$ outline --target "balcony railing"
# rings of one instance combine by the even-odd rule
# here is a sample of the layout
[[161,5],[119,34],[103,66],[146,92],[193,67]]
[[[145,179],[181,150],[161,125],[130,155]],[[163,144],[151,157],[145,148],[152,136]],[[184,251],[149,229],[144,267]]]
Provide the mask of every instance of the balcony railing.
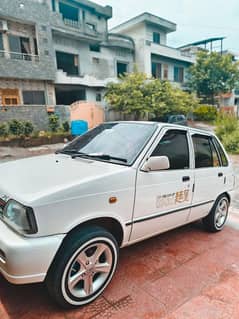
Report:
[[0,57],[8,59],[17,60],[31,61],[35,62],[39,62],[39,56],[37,55],[28,54],[16,52],[12,52],[0,50]]
[[70,27],[78,29],[80,28],[80,24],[79,21],[68,19],[64,18],[63,20],[65,25],[69,26]]

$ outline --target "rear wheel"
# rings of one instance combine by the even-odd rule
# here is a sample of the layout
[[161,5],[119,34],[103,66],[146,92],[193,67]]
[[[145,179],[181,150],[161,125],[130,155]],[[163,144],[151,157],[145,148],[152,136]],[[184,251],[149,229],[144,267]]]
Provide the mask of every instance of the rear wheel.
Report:
[[67,239],[61,248],[54,261],[47,276],[46,282],[50,295],[55,299],[57,303],[64,307],[71,306],[79,306],[87,304],[96,299],[103,291],[109,283],[115,271],[118,259],[118,244],[112,235],[101,227],[87,227],[78,234],[75,234]]
[[208,216],[203,219],[203,223],[205,227],[208,231],[215,232],[222,230],[227,220],[229,207],[230,206],[229,201],[226,195],[221,195],[217,200]]

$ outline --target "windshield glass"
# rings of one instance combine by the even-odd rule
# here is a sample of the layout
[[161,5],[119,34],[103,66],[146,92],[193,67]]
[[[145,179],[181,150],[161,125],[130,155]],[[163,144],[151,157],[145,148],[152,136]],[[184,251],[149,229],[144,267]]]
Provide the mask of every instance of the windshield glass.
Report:
[[110,161],[120,163],[124,162],[124,165],[131,165],[144,146],[156,130],[157,124],[153,125],[141,123],[106,123],[100,125],[81,136],[76,138],[61,151],[62,153],[73,154],[85,155],[94,157],[97,160]]

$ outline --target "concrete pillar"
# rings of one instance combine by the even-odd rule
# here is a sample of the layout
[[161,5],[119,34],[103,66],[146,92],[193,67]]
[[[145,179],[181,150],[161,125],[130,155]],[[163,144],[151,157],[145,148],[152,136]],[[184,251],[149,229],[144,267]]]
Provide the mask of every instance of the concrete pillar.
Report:
[[9,55],[10,49],[9,44],[8,37],[7,33],[3,33],[2,35],[3,37],[3,47],[5,52],[5,56],[6,58],[10,58],[10,53]]

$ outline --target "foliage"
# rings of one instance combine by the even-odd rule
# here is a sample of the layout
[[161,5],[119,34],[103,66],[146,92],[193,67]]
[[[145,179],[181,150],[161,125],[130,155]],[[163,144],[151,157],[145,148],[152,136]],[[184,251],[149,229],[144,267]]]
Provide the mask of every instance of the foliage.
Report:
[[49,116],[49,127],[52,132],[57,132],[57,130],[58,130],[60,126],[59,121],[59,117],[57,115],[53,114]]
[[215,103],[215,97],[220,94],[230,92],[236,85],[239,81],[239,62],[233,62],[231,54],[223,55],[216,52],[212,52],[200,51],[197,57],[196,63],[189,68],[189,85],[197,94],[201,98],[203,98],[209,102],[214,105]]
[[227,151],[231,153],[235,153],[239,154],[239,124],[238,119],[234,116],[233,115],[221,114],[218,118],[216,122],[216,132],[217,136],[221,139],[222,142]]
[[70,128],[70,125],[68,121],[66,121],[62,123],[62,125],[64,132],[69,132]]
[[23,122],[24,130],[24,134],[25,136],[29,136],[33,133],[34,129],[34,128],[33,124],[29,121],[25,121]]
[[8,121],[9,133],[13,135],[18,136],[24,135],[24,126],[23,122],[15,119]]
[[2,137],[6,137],[8,134],[8,127],[6,123],[0,123],[0,136]]
[[148,79],[146,74],[135,71],[134,73],[126,74],[121,77],[121,81],[118,83],[112,83],[108,84],[105,95],[105,99],[110,105],[111,109],[121,112],[124,114],[133,114],[137,120],[150,113],[155,117],[162,116],[168,114],[176,114],[174,113],[186,114],[191,111],[194,107],[198,105],[198,101],[193,96],[188,93],[184,92],[180,89],[172,86],[169,82],[156,79]]
[[212,121],[216,120],[218,113],[217,109],[213,106],[209,105],[200,105],[194,109],[193,114],[196,120],[205,121]]
[[224,135],[222,142],[226,150],[230,153],[235,154],[239,154],[239,131],[233,131],[232,133],[228,135]]

